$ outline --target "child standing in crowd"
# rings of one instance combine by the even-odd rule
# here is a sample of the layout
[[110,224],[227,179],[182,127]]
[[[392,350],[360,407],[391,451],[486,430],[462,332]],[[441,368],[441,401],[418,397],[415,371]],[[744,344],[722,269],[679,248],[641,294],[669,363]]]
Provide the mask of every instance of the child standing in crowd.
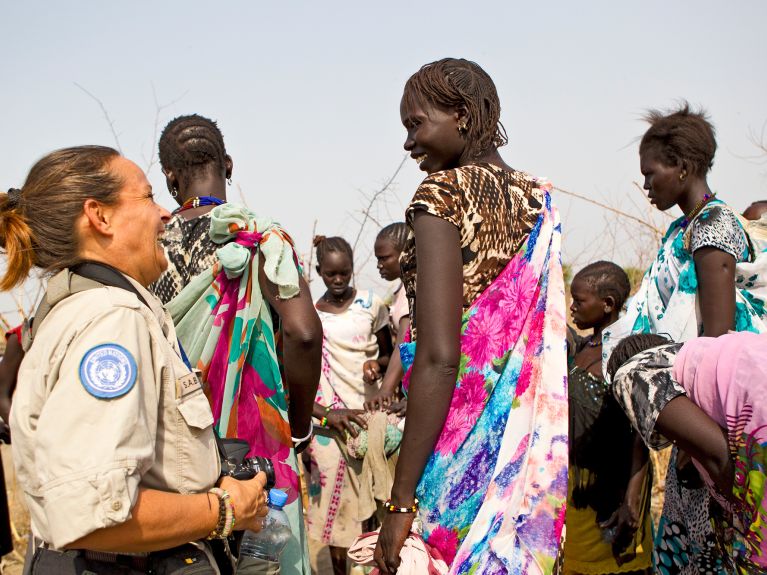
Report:
[[[392,349],[388,311],[382,300],[371,291],[354,289],[350,284],[353,272],[353,255],[351,246],[345,239],[338,237],[323,238],[315,238],[317,269],[328,291],[315,303],[323,326],[324,337],[323,344],[322,371],[314,414],[321,426],[334,430],[342,442],[349,435],[357,437],[357,426],[365,428],[362,405],[377,393],[376,381],[363,381],[363,365],[370,360],[376,360],[381,369],[386,369]],[[307,521],[310,537],[329,546],[335,575],[346,574],[346,552],[355,537],[362,533],[362,523],[368,517],[358,517],[358,491],[361,462],[345,459],[338,444],[325,434],[318,434],[312,441],[308,451],[311,463],[311,473],[308,479],[309,503]]]
[[612,394],[609,384],[603,378],[601,366],[602,330],[616,321],[630,290],[629,280],[624,270],[612,262],[598,261],[583,268],[573,279],[571,286],[573,321],[580,330],[592,329],[591,336],[579,339],[569,354],[569,373],[568,377],[570,454],[569,483],[566,520],[567,534],[564,551],[564,574],[648,573],[652,563],[652,537],[649,512],[650,490],[647,453]]
[[[395,352],[392,356],[378,394],[364,405],[367,410],[375,410],[381,408],[403,414],[406,406],[406,400],[399,402],[398,390],[404,373],[398,351],[410,326],[410,318],[406,294],[401,281],[393,293],[393,301],[390,308],[390,327],[395,337]],[[377,267],[382,278],[388,281],[401,280],[401,270],[399,261],[400,255],[404,249],[408,234],[407,225],[403,222],[396,222],[381,229],[374,244],[374,252],[377,259]],[[371,368],[366,365],[366,371]]]

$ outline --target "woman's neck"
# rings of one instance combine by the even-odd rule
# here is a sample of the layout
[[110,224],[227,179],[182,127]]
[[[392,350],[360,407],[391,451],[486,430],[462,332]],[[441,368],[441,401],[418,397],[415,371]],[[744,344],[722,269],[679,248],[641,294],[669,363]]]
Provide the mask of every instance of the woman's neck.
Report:
[[684,215],[689,216],[700,206],[707,201],[707,195],[709,198],[713,195],[705,179],[703,178],[695,178],[690,184],[690,188],[687,194],[682,197],[677,204],[684,214]]
[[177,200],[181,206],[187,200],[197,197],[210,196],[226,201],[226,182],[224,178],[219,176],[205,176],[196,178],[180,189],[177,198]]
[[475,159],[461,164],[466,165],[473,163],[487,163],[508,171],[512,171],[512,168],[505,162],[496,148],[494,148]]
[[348,286],[344,292],[341,297],[336,297],[330,294],[329,291],[326,291],[322,298],[326,302],[333,305],[340,306],[344,305],[350,299],[354,297],[355,293],[354,287]]

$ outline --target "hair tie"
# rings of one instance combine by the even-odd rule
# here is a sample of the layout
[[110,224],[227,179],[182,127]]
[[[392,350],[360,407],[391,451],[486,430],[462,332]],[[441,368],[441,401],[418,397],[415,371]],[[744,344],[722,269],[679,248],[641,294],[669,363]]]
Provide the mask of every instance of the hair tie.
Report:
[[318,247],[322,242],[326,240],[326,236],[322,235],[316,235],[313,239],[313,245],[314,247]]
[[13,209],[17,208],[20,200],[21,194],[21,190],[16,188],[9,188],[7,192],[7,205],[9,209]]

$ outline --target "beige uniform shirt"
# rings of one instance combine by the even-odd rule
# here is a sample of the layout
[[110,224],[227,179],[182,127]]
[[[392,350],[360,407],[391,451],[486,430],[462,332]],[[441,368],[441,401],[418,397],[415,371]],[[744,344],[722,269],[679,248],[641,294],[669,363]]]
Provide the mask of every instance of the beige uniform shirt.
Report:
[[[58,303],[41,324],[32,345],[21,364],[10,421],[16,472],[30,511],[33,533],[57,549],[98,529],[119,524],[128,520],[140,487],[185,494],[203,492],[214,485],[221,469],[212,428],[213,416],[199,382],[182,361],[172,320],[158,299],[133,281],[151,308],[144,306],[132,292],[110,286],[76,293]],[[68,287],[68,274],[60,274],[51,279],[48,290]],[[116,392],[119,396],[97,397]]]

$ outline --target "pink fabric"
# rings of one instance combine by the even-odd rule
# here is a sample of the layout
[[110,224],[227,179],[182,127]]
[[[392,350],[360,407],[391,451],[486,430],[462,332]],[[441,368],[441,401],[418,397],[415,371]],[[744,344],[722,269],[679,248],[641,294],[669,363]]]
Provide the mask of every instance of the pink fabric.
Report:
[[[735,464],[733,495],[736,502],[733,508],[738,535],[733,545],[737,555],[762,568],[767,567],[767,468],[767,354],[767,334],[740,332],[727,334],[717,338],[697,338],[690,340],[680,349],[674,364],[673,377],[684,389],[691,400],[727,431],[729,448]],[[694,461],[704,477],[710,482],[699,465]]]
[[[729,427],[728,415],[740,415],[745,404],[756,406],[767,399],[767,334],[757,334],[749,332],[728,333],[718,338],[702,337],[691,339],[680,349],[674,364],[674,378],[685,390],[691,400],[702,409],[723,428]],[[767,414],[767,408],[762,412]]]
[[[401,564],[397,571],[398,575],[444,575],[448,574],[448,568],[439,551],[428,544],[418,535],[411,532],[407,539],[400,553]],[[359,535],[348,551],[348,557],[353,561],[361,565],[375,566],[374,553],[377,543],[379,532],[375,531]],[[381,571],[377,568],[373,568],[370,575],[378,575]]]
[[404,287],[401,285],[395,293],[395,298],[390,310],[392,329],[395,336],[396,336],[398,331],[400,322],[402,318],[409,315],[409,309],[408,302]]

